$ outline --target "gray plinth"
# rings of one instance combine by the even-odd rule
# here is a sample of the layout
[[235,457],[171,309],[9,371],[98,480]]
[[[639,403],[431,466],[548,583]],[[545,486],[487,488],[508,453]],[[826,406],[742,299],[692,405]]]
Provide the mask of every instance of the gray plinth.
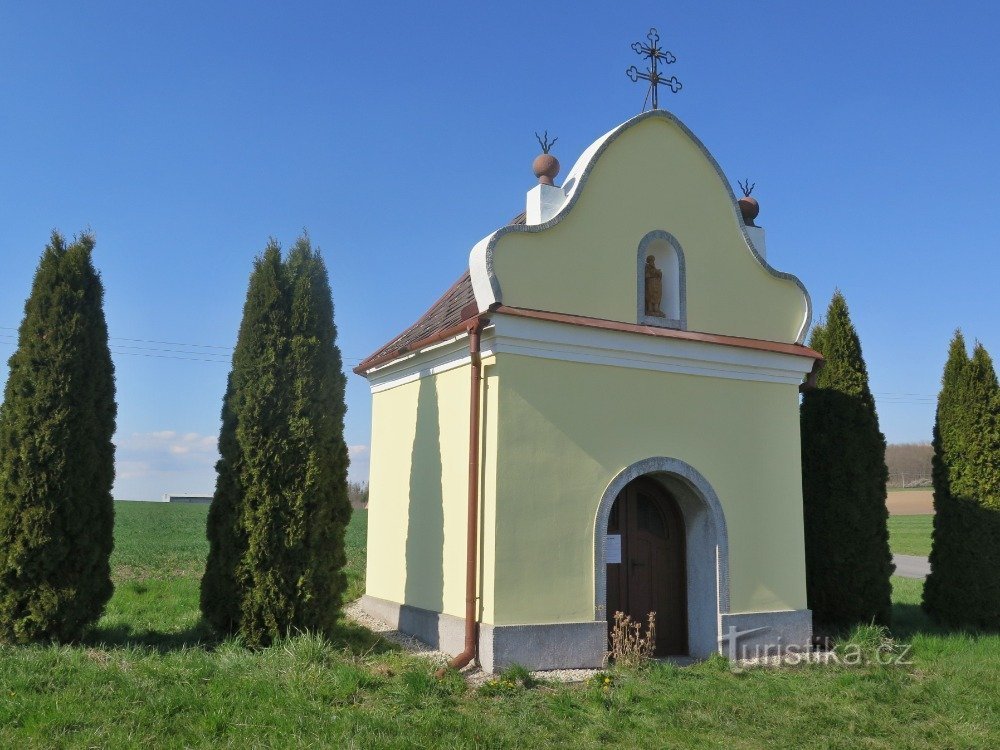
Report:
[[735,613],[721,614],[720,653],[732,659],[753,659],[794,651],[802,652],[810,647],[812,636],[812,622],[811,609],[769,612]]
[[543,670],[585,668],[601,668],[604,664],[607,640],[607,624],[601,620],[576,623],[518,625],[482,625],[480,631],[479,659],[483,669],[488,672],[499,671],[513,664],[518,664],[532,670]]

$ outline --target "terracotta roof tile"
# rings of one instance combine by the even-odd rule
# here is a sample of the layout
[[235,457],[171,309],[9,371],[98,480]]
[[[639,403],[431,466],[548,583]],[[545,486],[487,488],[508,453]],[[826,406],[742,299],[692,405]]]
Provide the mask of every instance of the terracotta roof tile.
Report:
[[354,371],[360,374],[376,364],[388,361],[409,351],[416,344],[461,324],[464,320],[473,316],[479,309],[471,310],[470,305],[475,306],[475,298],[468,270],[447,290],[443,296],[412,325],[364,360]]
[[[383,363],[410,351],[413,345],[430,339],[460,324],[475,313],[467,307],[475,304],[475,298],[468,270],[459,278],[439,300],[412,325],[361,362],[354,371],[360,375],[374,365]],[[526,215],[522,212],[513,218],[508,224],[526,224]]]

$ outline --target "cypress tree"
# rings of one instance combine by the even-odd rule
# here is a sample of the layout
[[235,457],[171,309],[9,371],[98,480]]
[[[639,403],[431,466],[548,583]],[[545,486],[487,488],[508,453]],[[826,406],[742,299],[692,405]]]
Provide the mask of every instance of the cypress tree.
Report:
[[343,540],[350,513],[346,482],[347,452],[343,437],[345,380],[336,338],[330,289],[324,264],[305,236],[297,242],[287,262],[282,263],[279,245],[272,241],[256,265],[251,281],[224,405],[217,486],[208,524],[210,552],[202,587],[202,609],[208,621],[221,633],[238,632],[252,645],[265,645],[279,635],[306,628],[328,632],[336,621],[346,581],[342,569],[346,561]]
[[[217,482],[207,519],[206,534],[209,541],[209,551],[200,589],[200,605],[203,616],[213,629],[220,633],[231,633],[239,623],[239,600],[235,577],[236,566],[246,545],[245,536],[239,524],[237,515],[240,498],[238,478],[239,447],[236,436],[235,396],[234,379],[231,371],[227,381],[227,388],[223,403],[219,447],[220,459],[216,462]],[[246,314],[235,351],[240,351],[239,340],[242,339],[247,320]]]
[[103,285],[92,263],[93,236],[85,233],[69,244],[55,231],[40,260],[19,332],[18,348],[9,361],[10,369],[0,413],[0,641],[23,643],[34,641],[74,641],[100,616],[113,591],[109,560],[113,545],[114,508],[111,493],[114,477],[114,435],[116,415],[114,375],[103,308]]
[[[972,432],[969,456],[974,484],[972,494],[979,505],[987,509],[1000,510],[1000,444],[997,440],[998,412],[997,407],[1000,389],[996,372],[990,355],[981,343],[976,341],[968,370],[969,384],[969,409]],[[1000,545],[1000,537],[993,542]]]
[[270,512],[280,501],[282,462],[286,447],[287,384],[284,380],[288,341],[289,296],[280,247],[273,239],[254,264],[223,405],[216,487],[206,529],[210,547],[201,589],[201,607],[206,620],[222,634],[242,629],[248,599],[252,599],[253,572],[246,566],[251,544],[260,545],[261,539],[249,537],[257,518]]
[[338,347],[331,290],[325,265],[320,254],[312,249],[308,236],[302,236],[289,254],[288,265],[292,288],[292,335],[289,362],[289,377],[294,386],[290,424],[292,445],[290,495],[294,517],[292,542],[302,547],[302,562],[293,565],[297,583],[296,599],[299,603],[293,623],[294,627],[329,631],[336,622],[346,585],[344,537],[352,512],[348,494],[347,473],[349,461],[343,430],[346,380]]
[[894,569],[888,544],[886,490],[885,439],[881,432],[860,343],[843,296],[838,290],[831,300],[825,323],[814,331],[809,344],[823,354],[826,361],[817,378],[816,387],[803,394],[801,413],[804,524],[808,602],[818,629],[833,629],[865,622],[889,623],[891,611],[891,574]]
[[1000,437],[997,432],[1000,410],[1000,390],[991,360],[985,348],[977,342],[971,359],[967,356],[964,338],[957,331],[951,344],[939,394],[934,433],[933,475],[935,515],[930,561],[932,570],[924,586],[923,607],[934,618],[947,625],[992,628],[1000,627],[1000,580],[996,573],[1000,565],[1000,497],[997,484],[1000,473]]

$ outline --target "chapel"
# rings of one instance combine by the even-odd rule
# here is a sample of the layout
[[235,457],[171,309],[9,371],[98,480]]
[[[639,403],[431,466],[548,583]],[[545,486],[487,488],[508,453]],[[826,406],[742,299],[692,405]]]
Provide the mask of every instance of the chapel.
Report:
[[468,267],[426,314],[355,368],[371,383],[372,423],[366,611],[456,657],[456,666],[476,658],[487,672],[516,663],[534,669],[601,667],[607,653],[609,625],[618,611],[644,623],[655,612],[657,656],[685,658],[809,646],[812,619],[806,601],[798,389],[821,364],[822,356],[802,344],[811,316],[810,298],[799,279],[770,266],[755,199],[737,198],[718,164],[699,139],[673,114],[655,108],[617,126],[592,143],[560,182],[557,161],[547,152],[535,160],[537,184],[527,192],[524,212],[471,247]]

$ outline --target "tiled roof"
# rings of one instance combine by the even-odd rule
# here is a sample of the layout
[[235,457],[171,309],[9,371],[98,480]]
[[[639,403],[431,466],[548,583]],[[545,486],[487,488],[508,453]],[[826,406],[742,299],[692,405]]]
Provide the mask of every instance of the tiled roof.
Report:
[[[475,305],[475,298],[469,273],[467,270],[445,293],[439,300],[412,325],[368,357],[355,368],[356,373],[361,374],[375,365],[389,361],[412,350],[415,344],[433,339],[442,333],[460,325],[463,321],[472,317],[477,313],[479,309],[472,309]],[[522,212],[508,223],[513,224],[526,224],[526,218]]]
[[377,364],[390,360],[411,350],[414,344],[433,338],[437,335],[460,324],[478,312],[469,272],[467,270],[436,303],[412,325],[380,348],[361,363],[354,371],[360,374]]

